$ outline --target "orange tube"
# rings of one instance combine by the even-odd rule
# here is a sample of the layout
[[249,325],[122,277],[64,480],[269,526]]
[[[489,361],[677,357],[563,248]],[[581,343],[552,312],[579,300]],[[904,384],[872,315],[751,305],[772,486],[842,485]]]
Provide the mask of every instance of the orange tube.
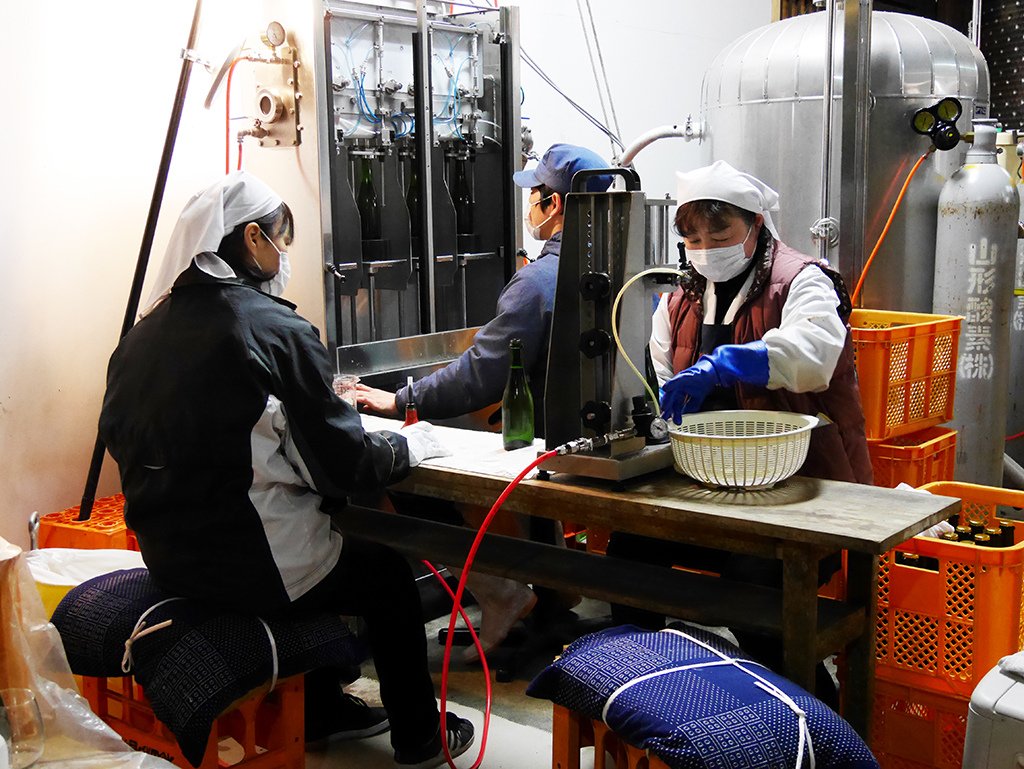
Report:
[[[472,565],[483,538],[491,522],[508,497],[529,472],[557,453],[554,449],[539,456],[528,465],[510,482],[499,496],[482,522],[468,553],[458,585],[453,598],[453,608],[450,616],[443,658],[440,699],[440,716],[443,731],[447,710],[447,697],[450,659],[455,627],[461,608],[461,602]],[[489,719],[485,721],[480,753],[470,769],[478,769],[483,763]],[[455,767],[446,740],[442,739],[442,747],[445,758],[450,767]],[[480,655],[483,662],[484,655],[481,647]]]
[[919,158],[911,169],[897,197],[890,214],[876,243],[863,269],[851,298],[852,305],[856,305],[868,271],[872,264],[888,232],[908,188],[910,182],[922,162],[937,148],[933,145]]

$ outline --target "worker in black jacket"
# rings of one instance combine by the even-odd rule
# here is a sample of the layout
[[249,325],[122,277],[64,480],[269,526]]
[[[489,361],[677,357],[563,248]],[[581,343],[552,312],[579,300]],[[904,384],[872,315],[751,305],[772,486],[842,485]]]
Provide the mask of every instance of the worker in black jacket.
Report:
[[439,451],[427,427],[399,433],[365,433],[356,410],[333,394],[329,359],[315,328],[279,296],[290,273],[286,250],[293,236],[291,210],[263,182],[244,172],[234,172],[190,200],[176,225],[152,300],[111,357],[100,423],[101,436],[119,466],[126,503],[125,514],[154,580],[168,592],[266,616],[324,610],[365,617],[386,713],[355,704],[341,693],[337,674],[321,670],[307,676],[307,740],[371,735],[390,728],[398,765],[435,766],[443,762],[442,738],[456,755],[473,743],[473,725],[449,713],[442,731],[429,671],[417,589],[408,562],[389,548],[344,537],[333,527],[329,514],[343,507],[347,494],[380,488],[405,476],[410,466]]

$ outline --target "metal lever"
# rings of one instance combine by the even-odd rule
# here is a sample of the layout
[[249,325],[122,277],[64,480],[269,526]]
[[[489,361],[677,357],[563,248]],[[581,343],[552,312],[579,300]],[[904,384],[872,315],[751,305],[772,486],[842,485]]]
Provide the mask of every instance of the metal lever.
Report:
[[347,280],[347,275],[338,266],[331,263],[325,263],[324,266],[325,272],[330,274],[340,283],[345,283]]

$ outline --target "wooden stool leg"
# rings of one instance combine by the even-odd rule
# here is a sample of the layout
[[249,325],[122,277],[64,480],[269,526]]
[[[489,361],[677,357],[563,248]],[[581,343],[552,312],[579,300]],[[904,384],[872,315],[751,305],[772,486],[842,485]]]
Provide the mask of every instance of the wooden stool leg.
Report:
[[580,735],[580,716],[566,708],[556,705],[553,709],[552,736],[552,769],[579,769],[581,744]]

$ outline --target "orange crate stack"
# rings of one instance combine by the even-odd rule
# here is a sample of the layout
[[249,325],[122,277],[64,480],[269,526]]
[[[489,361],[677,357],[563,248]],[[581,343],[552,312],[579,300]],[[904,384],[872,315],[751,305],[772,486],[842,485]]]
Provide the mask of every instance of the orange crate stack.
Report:
[[40,517],[39,534],[39,548],[61,547],[66,548],[139,550],[135,534],[126,527],[124,520],[124,494],[115,495],[95,500],[89,520],[77,521],[81,506],[76,506],[59,512],[49,513]]
[[[1024,539],[1015,526],[1013,546],[987,547],[932,538],[913,538],[880,558],[876,628],[876,691],[872,748],[884,769],[960,768],[970,694],[1000,658],[1024,647]],[[936,482],[921,487],[934,494],[960,498],[963,502],[960,522],[981,521],[990,526],[1007,517],[1010,508],[1024,508],[1024,492],[955,482]],[[897,558],[897,554],[915,554],[916,566]],[[919,744],[922,740],[932,747],[925,750]]]
[[[227,766],[243,769],[303,769],[305,761],[304,716],[304,676],[298,675],[280,681],[272,692],[262,692],[251,695],[216,720],[202,760],[197,769],[216,769]],[[93,711],[134,749],[160,757],[184,769],[192,769],[192,765],[182,755],[175,737],[154,715],[140,687],[131,675],[121,678],[83,677],[82,691]]]
[[969,700],[940,695],[882,681],[876,682],[872,725],[872,750],[882,769],[961,769],[966,731]]
[[850,324],[866,424],[867,439],[876,441],[910,433],[951,420],[953,416],[959,334],[961,317],[952,316],[858,309],[851,313]]
[[891,488],[903,483],[916,487],[932,482],[952,480],[955,468],[957,431],[942,427],[931,427],[912,434],[899,436],[881,441],[873,441],[868,444],[874,478],[874,485]]

